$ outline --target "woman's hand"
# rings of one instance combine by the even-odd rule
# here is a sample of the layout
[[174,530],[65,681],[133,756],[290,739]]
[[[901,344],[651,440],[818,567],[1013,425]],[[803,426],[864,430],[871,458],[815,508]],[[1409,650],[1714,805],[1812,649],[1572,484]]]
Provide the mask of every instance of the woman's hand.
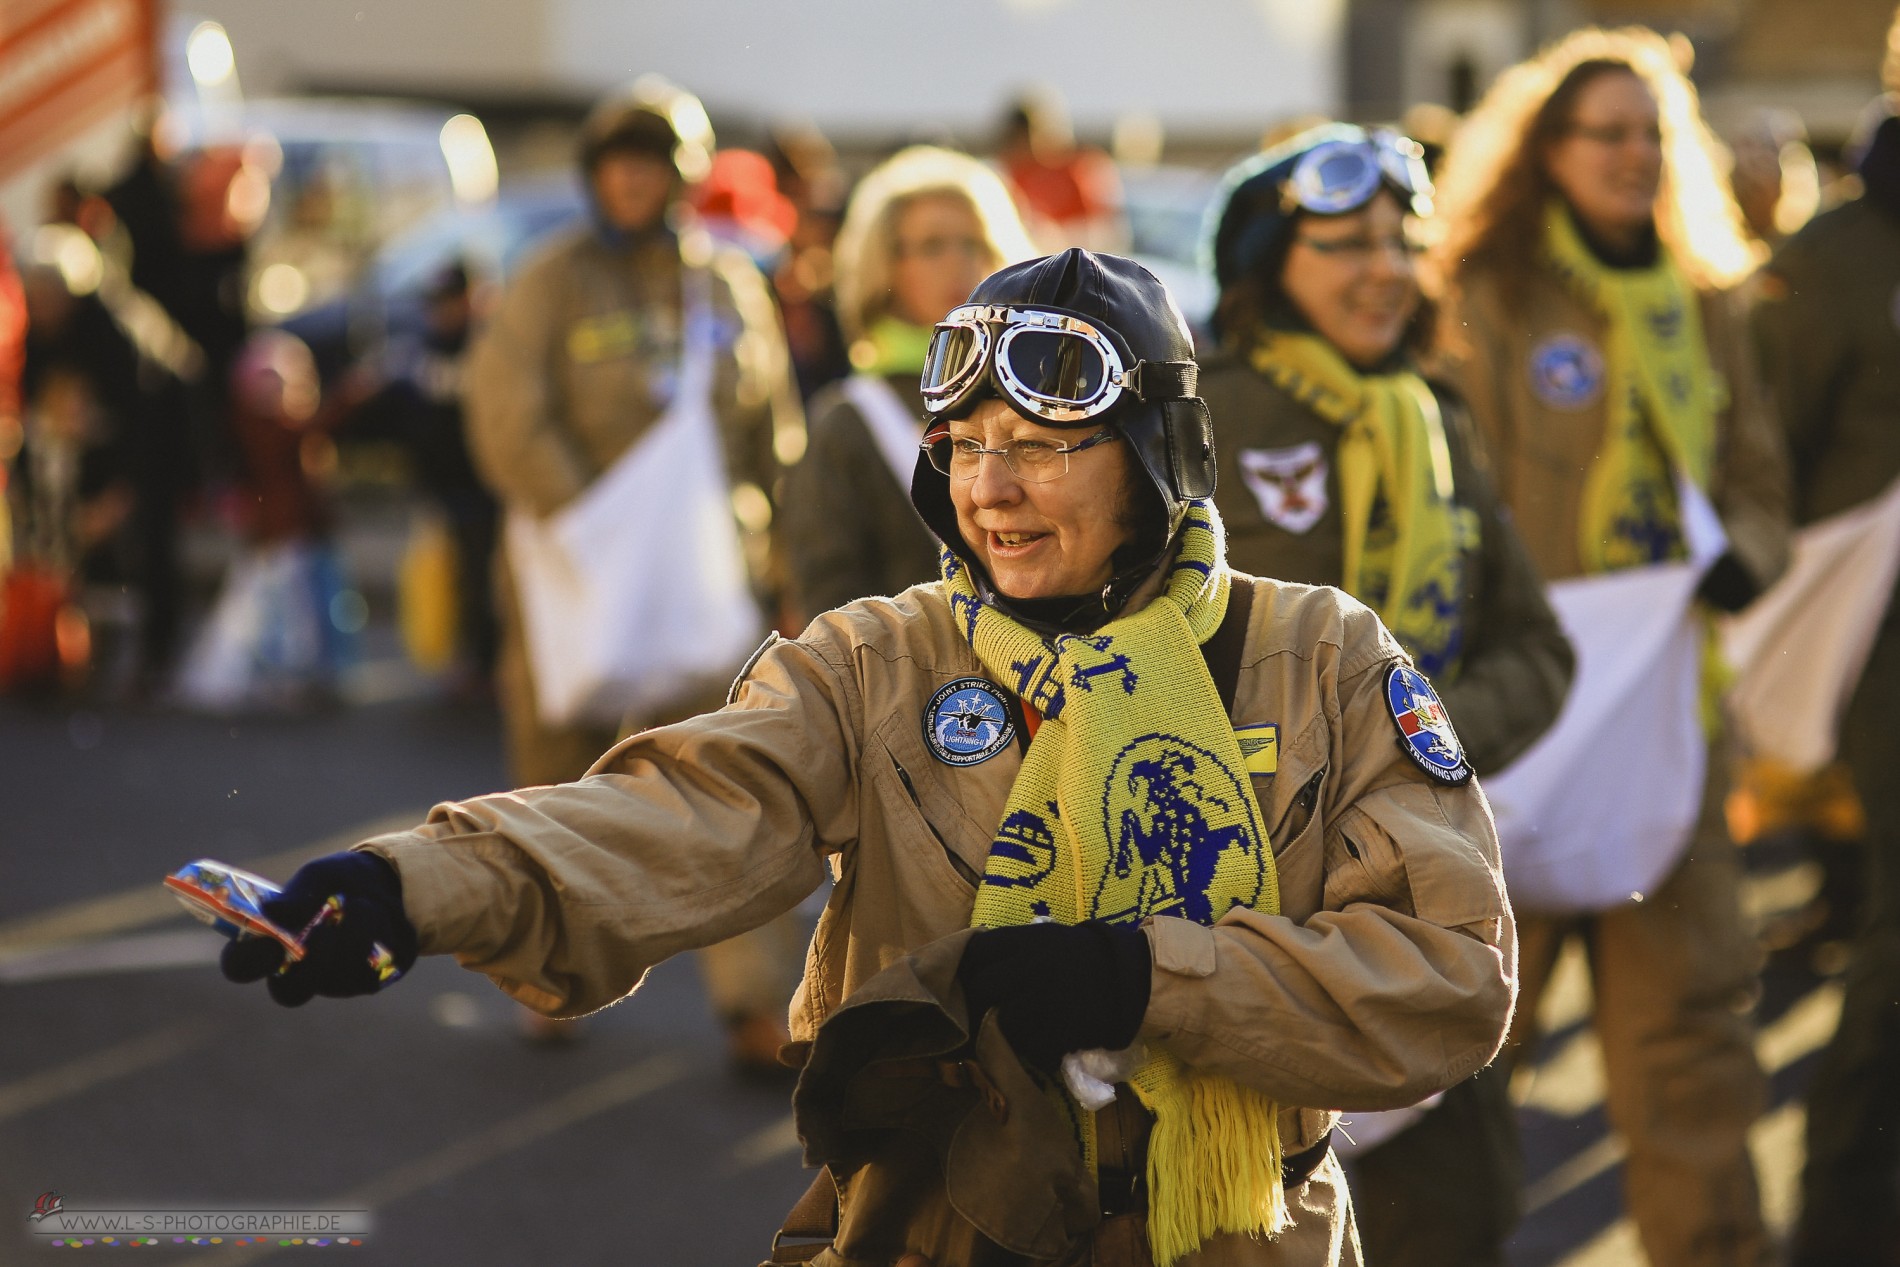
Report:
[[1091,922],[1075,926],[1042,923],[978,931],[968,942],[958,969],[973,1030],[986,1012],[995,1009],[1000,1027],[1019,1059],[1051,1072],[1067,1052],[1098,1048],[1118,1050],[1133,1043],[1148,1005],[1153,962],[1147,937],[1137,926]]
[[270,937],[247,937],[232,941],[222,952],[220,967],[227,979],[244,984],[264,977],[271,997],[282,1006],[299,1007],[315,996],[345,997],[375,993],[405,973],[417,958],[418,936],[403,912],[400,879],[391,864],[375,854],[347,851],[316,859],[299,869],[278,897],[262,903],[262,913],[279,927],[303,934],[304,958],[284,968],[285,948]]

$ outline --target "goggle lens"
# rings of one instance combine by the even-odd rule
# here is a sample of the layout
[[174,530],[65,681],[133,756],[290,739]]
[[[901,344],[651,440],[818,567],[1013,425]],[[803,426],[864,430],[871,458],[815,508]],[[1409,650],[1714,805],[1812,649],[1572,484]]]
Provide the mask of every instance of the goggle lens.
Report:
[[1290,191],[1295,202],[1305,210],[1322,215],[1340,214],[1358,209],[1371,201],[1384,183],[1388,183],[1412,200],[1408,209],[1420,214],[1428,213],[1431,185],[1417,144],[1380,131],[1365,141],[1337,140],[1321,143],[1301,158],[1290,177]]
[[1093,402],[1108,386],[1108,366],[1099,348],[1082,336],[1068,332],[1019,327],[1009,332],[999,352],[1010,376],[1025,391],[1042,399],[1080,405]]
[[927,354],[922,379],[923,390],[928,395],[948,391],[960,384],[974,368],[979,368],[987,340],[978,327],[965,324],[947,324],[936,327]]

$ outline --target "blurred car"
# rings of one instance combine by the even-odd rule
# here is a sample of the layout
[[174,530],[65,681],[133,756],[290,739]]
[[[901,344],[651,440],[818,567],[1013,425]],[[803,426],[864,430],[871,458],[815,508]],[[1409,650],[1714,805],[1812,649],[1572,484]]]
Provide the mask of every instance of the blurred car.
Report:
[[1218,296],[1213,277],[1203,269],[1199,256],[1204,217],[1219,185],[1219,173],[1185,166],[1156,166],[1123,171],[1124,210],[1130,229],[1131,255],[1163,281],[1196,331],[1204,331]]
[[441,208],[390,239],[377,251],[350,292],[313,305],[280,323],[310,345],[326,378],[389,337],[419,334],[422,327],[423,294],[431,281],[447,266],[461,261],[479,283],[503,283],[539,241],[585,216],[585,201],[573,176],[564,175],[504,186],[493,199],[476,206],[454,205]]
[[221,112],[178,110],[184,153],[239,150],[269,178],[268,201],[250,238],[246,301],[252,321],[275,324],[354,292],[365,269],[387,243],[427,218],[460,209],[479,209],[495,194],[496,172],[494,154],[479,120],[448,108],[363,98],[279,98],[244,100]]

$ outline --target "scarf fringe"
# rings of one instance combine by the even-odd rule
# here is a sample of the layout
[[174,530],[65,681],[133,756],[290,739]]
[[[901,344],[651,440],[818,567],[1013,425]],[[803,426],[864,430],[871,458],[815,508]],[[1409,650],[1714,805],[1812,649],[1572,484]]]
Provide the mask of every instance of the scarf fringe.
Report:
[[1275,1237],[1290,1224],[1281,1176],[1284,1159],[1278,1128],[1278,1106],[1267,1098],[1228,1079],[1181,1074],[1165,1090],[1138,1076],[1137,1089],[1155,1115],[1147,1162],[1149,1198],[1148,1239],[1157,1267],[1169,1267],[1219,1233]]

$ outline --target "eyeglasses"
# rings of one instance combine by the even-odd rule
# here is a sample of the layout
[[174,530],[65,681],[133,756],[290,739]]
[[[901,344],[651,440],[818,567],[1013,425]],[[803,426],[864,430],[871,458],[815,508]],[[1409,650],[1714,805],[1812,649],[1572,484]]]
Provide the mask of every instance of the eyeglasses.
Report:
[[1390,185],[1402,194],[1408,210],[1420,215],[1430,215],[1433,187],[1423,161],[1423,148],[1416,142],[1381,129],[1361,140],[1341,138],[1322,142],[1300,156],[1282,189],[1282,210],[1289,213],[1297,208],[1319,215],[1337,215],[1359,209],[1371,201],[1383,186]]
[[1656,124],[1624,124],[1590,125],[1573,123],[1565,129],[1566,133],[1612,148],[1620,147],[1634,140],[1640,140],[1652,145],[1661,145],[1663,138],[1660,126]]
[[1028,483],[1046,483],[1064,476],[1069,468],[1070,456],[1119,437],[1115,431],[1105,429],[1067,447],[1044,440],[1029,438],[1008,441],[999,448],[985,448],[975,437],[953,438],[944,432],[928,438],[920,445],[935,469],[953,479],[968,480],[977,477],[984,455],[1000,456],[1011,474]]
[[1107,412],[1126,390],[1144,401],[1192,397],[1199,375],[1195,361],[1133,361],[1112,333],[1079,316],[1057,309],[971,304],[956,308],[934,329],[920,385],[927,413],[942,416],[968,403],[987,381],[1026,415],[1054,423],[1074,423]]
[[908,242],[899,240],[894,243],[894,255],[900,258],[913,258],[932,261],[954,256],[968,261],[989,258],[990,248],[984,240],[972,237],[931,236]]
[[1379,238],[1358,234],[1338,239],[1321,239],[1301,234],[1294,239],[1300,244],[1320,254],[1356,264],[1364,264],[1381,255],[1415,256],[1423,253],[1426,248],[1424,243],[1410,236],[1402,234]]

